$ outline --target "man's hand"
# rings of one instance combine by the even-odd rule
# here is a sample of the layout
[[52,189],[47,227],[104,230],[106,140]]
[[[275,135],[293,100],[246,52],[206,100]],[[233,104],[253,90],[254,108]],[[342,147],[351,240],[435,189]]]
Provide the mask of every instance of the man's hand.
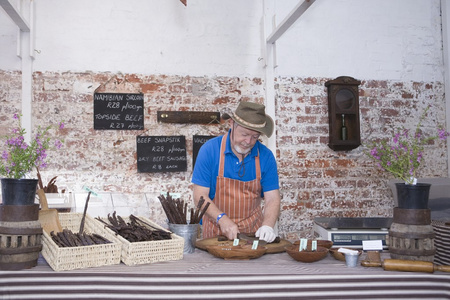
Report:
[[268,243],[270,243],[274,241],[276,237],[276,235],[273,228],[269,226],[265,225],[259,228],[255,234],[256,237],[259,237],[260,240],[263,240],[267,242]]
[[223,235],[225,235],[229,240],[233,240],[237,238],[237,234],[239,233],[238,226],[237,224],[232,221],[229,217],[225,215],[220,219],[218,224]]

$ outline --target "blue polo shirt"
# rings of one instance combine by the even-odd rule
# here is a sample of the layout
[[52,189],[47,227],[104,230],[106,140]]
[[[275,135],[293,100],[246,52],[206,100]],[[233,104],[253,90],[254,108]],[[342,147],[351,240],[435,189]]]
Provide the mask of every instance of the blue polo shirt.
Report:
[[[244,181],[250,181],[256,179],[255,158],[259,151],[260,157],[262,193],[273,190],[279,189],[279,182],[275,157],[271,151],[264,145],[258,141],[252,149],[249,155],[244,158],[245,172],[243,176],[239,177],[238,173],[240,168],[242,173],[241,163],[236,155],[232,152],[230,142],[230,130],[228,136],[226,144],[225,155],[224,177]],[[218,174],[221,142],[223,136],[219,136],[209,140],[200,148],[193,171],[192,182],[197,185],[210,188],[209,195],[210,199],[214,199],[216,190],[216,181]]]

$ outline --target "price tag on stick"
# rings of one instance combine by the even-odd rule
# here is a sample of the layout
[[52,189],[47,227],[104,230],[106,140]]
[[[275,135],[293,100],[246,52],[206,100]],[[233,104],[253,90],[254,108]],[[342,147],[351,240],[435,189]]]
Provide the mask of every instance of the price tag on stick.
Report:
[[300,251],[306,250],[307,248],[307,239],[300,239],[299,250]]
[[317,249],[317,241],[315,240],[312,241],[312,245],[311,249],[312,251],[316,251]]
[[83,189],[88,192],[89,192],[93,195],[97,197],[101,198],[98,194],[86,186],[84,184]]
[[258,248],[259,240],[254,240],[252,246],[252,250],[256,250]]

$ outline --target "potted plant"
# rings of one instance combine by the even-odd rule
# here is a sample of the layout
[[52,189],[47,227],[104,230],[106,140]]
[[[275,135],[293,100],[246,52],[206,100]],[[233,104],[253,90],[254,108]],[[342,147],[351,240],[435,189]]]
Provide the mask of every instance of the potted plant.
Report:
[[426,183],[417,183],[417,173],[424,160],[423,153],[424,155],[425,146],[435,140],[439,141],[446,140],[449,134],[442,126],[437,128],[436,134],[429,136],[424,136],[422,128],[422,123],[426,116],[431,106],[428,105],[421,116],[417,125],[414,131],[404,128],[397,131],[391,138],[374,141],[366,145],[365,154],[373,160],[382,169],[388,172],[405,183],[396,183],[399,204],[399,208],[411,208],[424,209],[428,208],[428,200],[429,190],[431,185]]
[[[49,134],[53,127],[52,124],[44,128],[39,127],[31,141],[27,143],[24,136],[26,132],[21,123],[21,114],[14,114],[13,118],[18,121],[18,127],[11,128],[11,134],[4,136],[4,144],[1,148],[0,171],[2,190],[2,199],[3,205],[32,205],[34,201],[38,179],[34,179],[26,178],[33,169],[42,168],[46,168],[47,150],[53,148],[58,149],[62,147],[62,140],[55,140],[52,145]],[[64,123],[60,122],[58,128],[59,130],[64,128]]]

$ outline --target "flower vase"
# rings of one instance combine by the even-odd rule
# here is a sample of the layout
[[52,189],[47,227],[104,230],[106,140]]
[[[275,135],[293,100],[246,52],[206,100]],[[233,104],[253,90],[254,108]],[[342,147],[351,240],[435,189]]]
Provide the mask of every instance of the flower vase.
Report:
[[37,179],[21,179],[5,178],[1,178],[2,196],[2,205],[33,205],[35,201],[35,198],[38,181]]
[[411,185],[404,183],[395,183],[396,187],[398,203],[398,208],[405,209],[428,209],[428,205],[429,193],[431,184],[425,183],[418,183],[415,185]]

